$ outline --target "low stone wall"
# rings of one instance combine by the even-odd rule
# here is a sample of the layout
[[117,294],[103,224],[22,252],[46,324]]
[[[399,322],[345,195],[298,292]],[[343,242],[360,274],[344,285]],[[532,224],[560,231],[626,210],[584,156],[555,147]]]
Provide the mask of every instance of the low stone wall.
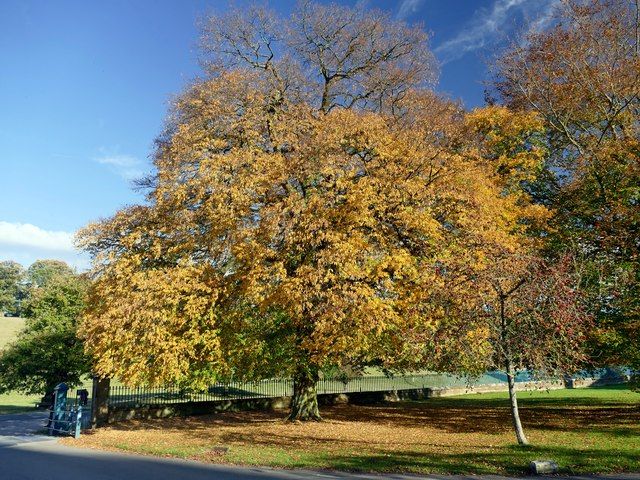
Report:
[[[509,390],[507,384],[503,383],[490,384],[466,387],[448,387],[431,389],[431,397],[442,397],[469,394],[500,392]],[[553,381],[542,381],[516,382],[516,391],[545,390],[553,390],[571,388],[564,380],[555,380]]]
[[573,378],[568,380],[567,384],[567,388],[577,388],[592,387],[610,385],[620,384],[628,382],[631,379],[626,374],[621,376],[611,376],[595,378]]
[[[210,414],[227,411],[266,410],[281,410],[289,408],[291,397],[270,398],[193,402],[171,404],[159,406],[115,407],[111,406],[104,417],[104,421],[99,423],[115,423],[126,420],[162,418]],[[335,394],[318,394],[319,405],[352,404],[361,405],[408,400],[417,400],[435,397],[442,397],[467,394],[499,392],[506,391],[507,387],[506,383],[498,383],[484,385],[464,387],[441,387],[394,391],[362,392]],[[574,388],[624,383],[624,379],[618,378],[585,378],[553,381],[523,382],[516,383],[516,387],[518,391],[537,390],[553,390],[567,388]]]
[[120,406],[110,407],[106,418],[106,423],[115,423],[126,420],[141,419],[166,418],[178,416],[187,416],[202,415],[230,411],[257,410],[275,410],[288,408],[290,401],[290,397],[279,397],[277,398],[245,399],[239,400],[208,401],[179,403],[156,406],[138,406],[130,407]]

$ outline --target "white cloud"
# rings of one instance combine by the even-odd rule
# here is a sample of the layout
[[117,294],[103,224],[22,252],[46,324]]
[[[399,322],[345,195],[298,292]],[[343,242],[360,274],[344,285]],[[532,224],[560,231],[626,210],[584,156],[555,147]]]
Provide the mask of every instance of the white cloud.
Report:
[[143,166],[143,162],[137,158],[131,155],[121,154],[117,154],[115,155],[104,155],[95,159],[98,163],[109,166],[112,171],[126,180],[129,181],[142,177],[144,175]]
[[538,0],[534,2],[527,0],[495,0],[491,9],[482,9],[474,13],[474,19],[467,23],[457,35],[436,47],[434,51],[443,64],[460,58],[469,52],[481,49],[494,43],[501,38],[514,33],[516,25],[514,19],[520,16],[531,22],[531,28],[541,29],[548,25],[558,0]]
[[61,231],[48,231],[31,224],[15,223],[0,221],[0,244],[9,245],[19,245],[36,248],[59,251],[70,251],[74,250],[73,243],[73,233]]
[[57,259],[62,260],[79,269],[86,269],[89,263],[87,256],[76,250],[73,243],[74,232],[44,230],[34,225],[26,223],[15,223],[0,221],[0,260],[13,260],[27,266],[37,259]]
[[401,20],[406,20],[412,15],[418,12],[423,3],[424,0],[403,0],[400,5],[396,17]]

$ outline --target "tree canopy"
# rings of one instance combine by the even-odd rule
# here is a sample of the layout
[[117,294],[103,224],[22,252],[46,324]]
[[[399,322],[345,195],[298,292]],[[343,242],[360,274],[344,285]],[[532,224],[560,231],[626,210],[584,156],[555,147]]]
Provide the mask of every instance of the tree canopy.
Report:
[[44,286],[31,288],[22,313],[28,316],[25,327],[16,340],[0,353],[0,393],[14,390],[26,393],[50,396],[56,384],[65,382],[71,385],[78,384],[83,376],[91,371],[91,364],[84,352],[84,345],[77,335],[77,326],[83,309],[88,286],[88,278],[72,273],[51,276]]
[[2,261],[0,264],[0,315],[5,312],[16,314],[19,310],[19,306],[22,290],[22,283],[24,279],[24,270],[22,266],[16,262],[10,261]]
[[[314,387],[324,368],[358,370],[370,364],[393,370],[424,368],[476,374],[489,365],[503,367],[511,379],[516,368],[548,369],[573,368],[584,359],[580,352],[584,326],[569,264],[540,257],[555,230],[549,222],[557,211],[541,195],[551,189],[549,160],[555,154],[545,113],[515,106],[491,106],[471,112],[431,91],[437,70],[424,32],[377,11],[301,2],[288,23],[267,9],[254,7],[203,21],[203,62],[208,73],[175,98],[154,154],[155,175],[141,180],[148,202],[118,211],[113,217],[87,226],[78,236],[79,243],[93,256],[93,280],[81,332],[100,376],[115,376],[130,384],[175,382],[202,389],[215,379],[255,379],[290,375],[295,381],[290,419],[320,419]],[[542,345],[554,359],[566,354],[564,364],[540,361]]]
[[498,61],[497,92],[511,109],[537,112],[544,121],[549,152],[544,165],[544,173],[536,189],[537,201],[549,206],[554,212],[548,249],[551,255],[573,254],[580,262],[582,285],[598,321],[592,336],[592,356],[602,364],[613,363],[638,368],[640,360],[639,286],[640,282],[638,226],[640,221],[639,197],[640,107],[640,49],[638,4],[624,0],[565,2],[548,30],[530,33],[524,42],[514,47]]
[[428,44],[428,36],[422,28],[392,19],[389,14],[378,10],[369,10],[360,5],[353,8],[334,4],[324,5],[305,0],[298,3],[297,7],[289,18],[282,18],[271,10],[254,5],[246,9],[233,9],[222,15],[207,17],[203,23],[202,47],[205,54],[203,63],[213,75],[233,69],[251,69],[267,82],[272,100],[276,103],[285,98],[296,103],[303,102],[326,113],[336,107],[383,111],[393,111],[409,90],[433,86],[437,77],[437,64]]
[[58,260],[45,259],[43,260],[37,260],[29,266],[26,272],[26,280],[30,287],[44,287],[61,276],[68,276],[73,275],[74,271],[66,262]]

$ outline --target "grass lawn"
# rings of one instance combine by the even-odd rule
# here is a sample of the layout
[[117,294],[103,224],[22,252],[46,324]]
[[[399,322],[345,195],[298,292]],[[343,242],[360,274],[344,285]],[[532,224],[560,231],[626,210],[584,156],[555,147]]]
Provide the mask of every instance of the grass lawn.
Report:
[[0,351],[5,347],[5,345],[13,341],[16,337],[19,331],[24,327],[25,321],[24,319],[16,317],[4,317],[0,316]]
[[[0,414],[16,413],[33,410],[35,403],[40,400],[40,396],[29,396],[16,393],[11,393],[7,394],[0,394]],[[0,350],[2,350],[5,346],[16,338],[17,334],[24,326],[25,319],[14,317],[0,317]]]
[[339,469],[359,471],[432,473],[525,473],[530,461],[536,459],[555,459],[564,471],[574,473],[640,471],[640,394],[631,392],[624,386],[599,388],[529,392],[520,392],[522,419],[532,447],[522,448],[515,445],[506,393],[481,394],[370,406],[339,405],[322,409],[324,421],[320,423],[291,424],[283,422],[284,412],[245,412],[176,419],[132,421],[97,430],[76,440],[64,439],[67,443],[85,447],[121,450],[154,455],[190,458],[211,462],[297,468]]
[[35,411],[35,404],[41,400],[41,396],[37,395],[25,395],[18,393],[12,392],[7,394],[0,394],[0,415],[30,411]]

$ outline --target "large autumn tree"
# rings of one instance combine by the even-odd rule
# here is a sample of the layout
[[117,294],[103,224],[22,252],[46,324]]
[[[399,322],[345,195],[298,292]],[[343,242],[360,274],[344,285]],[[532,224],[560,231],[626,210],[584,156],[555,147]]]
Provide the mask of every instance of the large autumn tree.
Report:
[[539,203],[549,206],[555,213],[549,251],[559,257],[569,250],[582,264],[582,286],[589,296],[597,321],[593,342],[593,357],[604,364],[611,363],[640,368],[640,290],[640,254],[639,250],[640,200],[640,42],[639,3],[625,0],[594,0],[582,2],[568,0],[562,3],[549,29],[531,33],[499,61],[497,89],[505,103],[513,109],[537,112],[546,124],[549,153],[541,180],[533,189]]
[[319,419],[315,386],[323,367],[356,368],[374,362],[389,368],[443,363],[461,348],[470,359],[477,346],[475,324],[462,322],[459,313],[470,298],[468,277],[486,266],[482,245],[508,245],[517,219],[514,197],[501,195],[501,188],[493,179],[492,168],[462,146],[466,129],[458,105],[441,99],[425,88],[435,77],[426,35],[381,13],[302,2],[283,31],[284,21],[266,10],[254,8],[206,20],[204,41],[209,77],[196,82],[176,100],[153,158],[158,174],[141,182],[149,189],[148,203],[119,211],[113,218],[88,226],[79,236],[81,244],[94,256],[94,282],[83,328],[87,346],[96,360],[96,373],[115,376],[130,383],[158,383],[175,380],[198,388],[223,377],[254,379],[286,374],[295,380],[290,419]]

